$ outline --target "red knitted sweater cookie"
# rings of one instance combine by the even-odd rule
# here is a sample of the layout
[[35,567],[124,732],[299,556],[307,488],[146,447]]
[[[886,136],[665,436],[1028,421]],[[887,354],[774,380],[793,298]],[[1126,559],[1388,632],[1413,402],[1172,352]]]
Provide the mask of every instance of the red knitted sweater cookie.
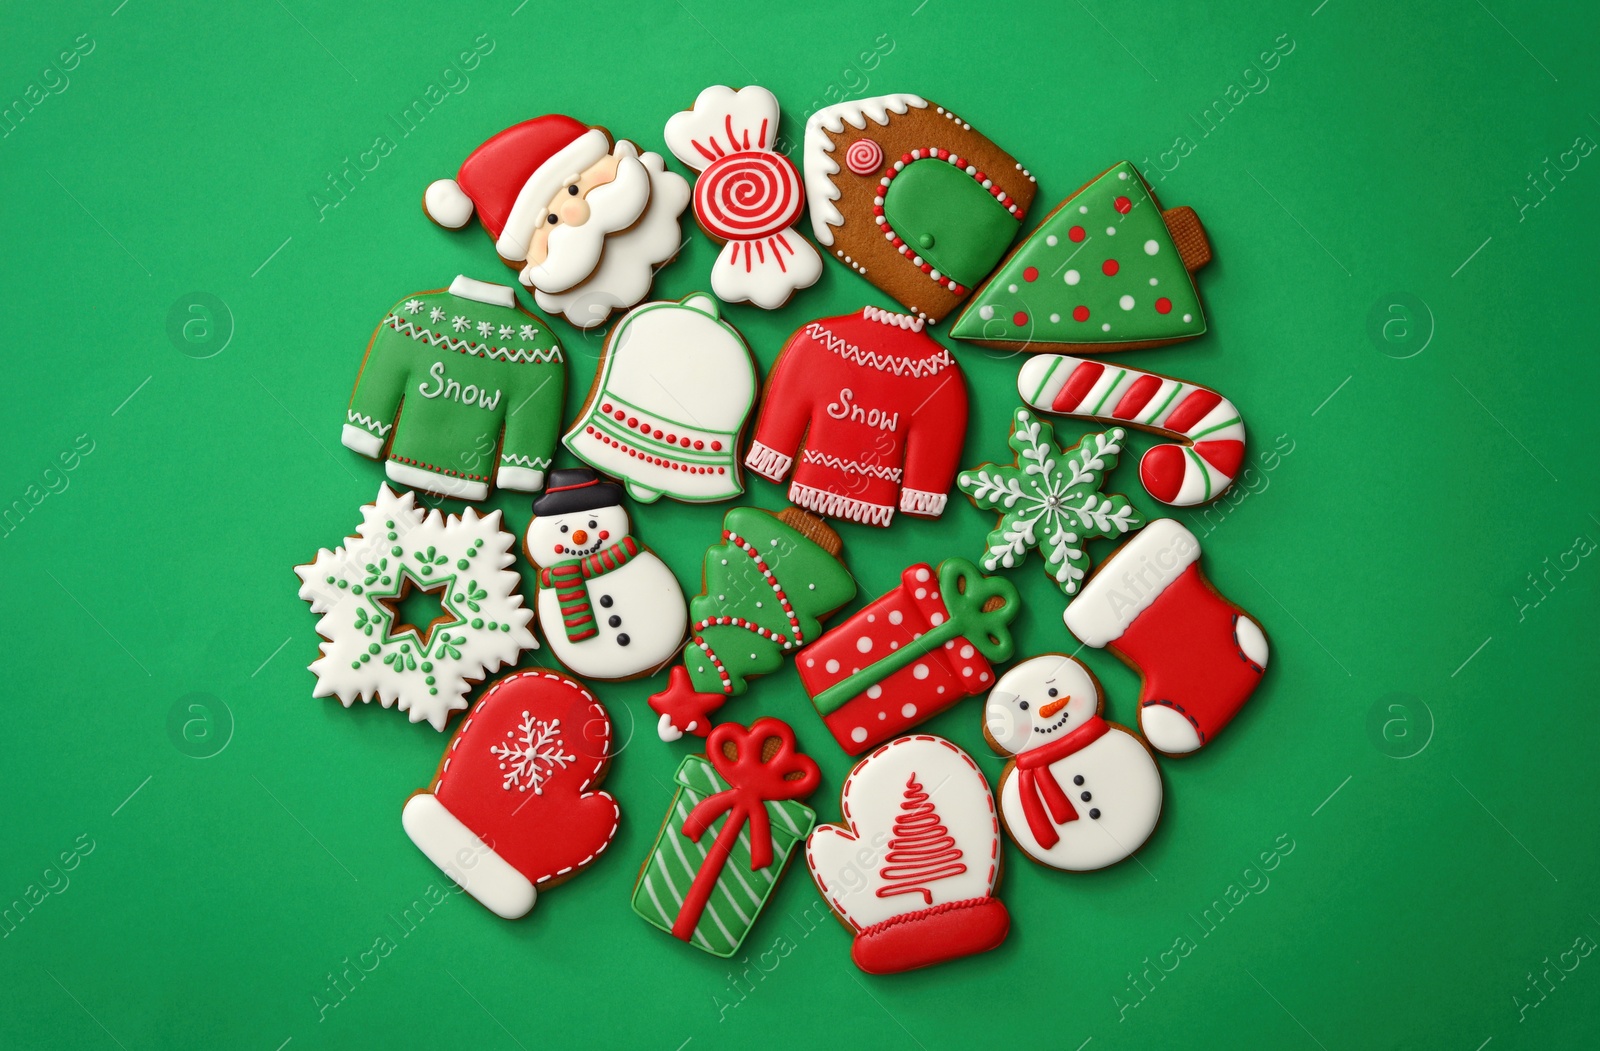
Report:
[[775,482],[795,468],[788,498],[797,505],[825,515],[886,527],[896,510],[933,518],[943,511],[957,467],[967,424],[967,391],[962,373],[949,351],[924,332],[922,319],[868,307],[857,313],[811,321],[792,336],[769,375],[754,438],[745,466]]

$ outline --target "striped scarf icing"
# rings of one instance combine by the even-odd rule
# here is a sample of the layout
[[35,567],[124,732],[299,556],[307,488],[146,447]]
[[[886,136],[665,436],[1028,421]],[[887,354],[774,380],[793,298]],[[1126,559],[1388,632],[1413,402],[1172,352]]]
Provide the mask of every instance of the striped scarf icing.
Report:
[[587,580],[614,570],[629,562],[639,552],[637,543],[630,534],[620,541],[583,558],[539,570],[539,586],[556,590],[563,624],[568,640],[575,643],[598,635],[598,628],[586,585]]

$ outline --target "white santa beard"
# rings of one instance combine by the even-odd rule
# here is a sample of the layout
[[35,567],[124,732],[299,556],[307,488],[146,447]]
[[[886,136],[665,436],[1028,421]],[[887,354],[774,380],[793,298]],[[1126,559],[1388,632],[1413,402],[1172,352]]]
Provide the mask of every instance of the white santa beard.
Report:
[[[613,180],[592,189],[584,198],[589,210],[588,218],[580,224],[558,223],[548,236],[546,258],[540,264],[530,264],[522,273],[523,283],[554,293],[565,291],[585,280],[594,272],[606,247],[606,238],[635,224],[646,211],[651,195],[651,176],[637,156],[629,151],[619,153],[619,166]],[[560,208],[559,198],[551,207]]]
[[[598,635],[576,642],[569,641],[565,632],[557,589],[540,588],[537,609],[551,650],[560,661],[579,677],[604,680],[626,679],[658,669],[675,657],[687,633],[687,606],[681,587],[665,564],[654,554],[643,550],[623,566],[585,581]],[[626,634],[630,641],[625,647],[617,644],[618,634]],[[608,623],[613,615],[621,620],[615,628]],[[602,605],[601,597],[609,597],[611,606]]]
[[650,203],[644,215],[630,229],[607,238],[600,262],[592,275],[577,286],[556,294],[533,285],[536,303],[546,312],[563,314],[569,322],[579,328],[592,328],[602,323],[612,311],[633,306],[647,295],[657,267],[673,257],[681,246],[679,219],[691,198],[689,184],[678,174],[665,171],[660,155],[646,152],[639,159],[651,175]]
[[[1068,871],[1088,871],[1113,865],[1140,849],[1156,826],[1161,812],[1163,789],[1158,767],[1138,739],[1120,727],[1110,726],[1104,735],[1079,750],[1050,764],[1050,771],[1078,813],[1078,819],[1054,826],[1060,840],[1046,851],[1035,839],[1022,808],[1019,770],[1010,768],[1000,788],[1001,813],[1013,839],[1028,855],[1045,864]],[[1082,786],[1072,783],[1075,775],[1085,778]],[[1088,816],[1091,808],[1101,811],[1098,819]],[[1080,799],[1085,790],[1092,796],[1088,802]]]

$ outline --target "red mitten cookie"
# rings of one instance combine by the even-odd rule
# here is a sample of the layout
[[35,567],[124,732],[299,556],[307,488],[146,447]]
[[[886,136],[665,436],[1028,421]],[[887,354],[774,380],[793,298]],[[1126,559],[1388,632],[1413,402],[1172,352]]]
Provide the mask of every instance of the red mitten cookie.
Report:
[[402,823],[409,837],[438,867],[497,915],[513,920],[527,913],[535,904],[538,887],[560,883],[594,862],[610,843],[618,828],[619,808],[611,794],[595,790],[608,765],[611,725],[607,712],[582,684],[552,672],[536,669],[514,673],[492,685],[456,732],[431,788],[414,793],[403,808]]
[[889,741],[860,762],[849,775],[842,790],[843,825],[820,824],[807,840],[807,859],[814,879],[834,913],[856,934],[851,959],[867,973],[894,973],[936,964],[999,947],[1009,932],[1009,913],[993,895],[1000,872],[999,823],[987,782],[969,755],[947,740],[918,734]]
[[960,304],[997,264],[1016,235],[1037,189],[1033,176],[1011,156],[950,111],[913,94],[895,94],[841,103],[815,112],[807,122],[804,149],[805,180],[814,234],[820,244],[921,318],[936,323]]

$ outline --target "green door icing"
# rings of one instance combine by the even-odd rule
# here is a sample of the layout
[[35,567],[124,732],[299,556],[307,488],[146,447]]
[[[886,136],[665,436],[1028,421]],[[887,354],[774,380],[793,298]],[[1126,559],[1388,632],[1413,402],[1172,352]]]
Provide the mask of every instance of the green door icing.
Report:
[[980,283],[1001,257],[1017,232],[1018,222],[994,196],[963,171],[945,161],[929,158],[912,162],[893,178],[884,199],[885,218],[897,235],[919,255],[941,273],[970,288]]

